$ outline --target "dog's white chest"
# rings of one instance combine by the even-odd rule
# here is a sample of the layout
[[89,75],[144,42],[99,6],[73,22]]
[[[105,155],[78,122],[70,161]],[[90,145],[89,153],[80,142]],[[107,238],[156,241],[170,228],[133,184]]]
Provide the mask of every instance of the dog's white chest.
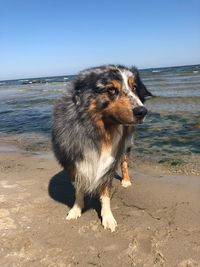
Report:
[[112,145],[108,148],[102,151],[101,155],[99,159],[97,171],[96,180],[100,179],[110,168],[111,166],[114,162],[116,158],[116,155],[118,148],[119,143],[122,136],[122,127],[120,127],[117,134],[114,137],[112,141]]
[[76,167],[78,175],[77,174],[78,183],[80,183],[80,187],[84,188],[85,191],[90,192],[94,191],[99,185],[101,182],[102,177],[109,171],[112,165],[116,159],[116,155],[118,150],[119,143],[122,136],[122,128],[121,126],[118,132],[114,137],[110,146],[107,147],[101,151],[101,155],[99,156],[97,152],[92,150],[87,151],[85,154],[84,160],[80,162],[77,162]]
[[112,156],[112,149],[110,149],[105,151],[101,154],[98,164],[96,178],[95,180],[98,180],[99,179],[107,172],[114,161],[115,159],[113,154]]

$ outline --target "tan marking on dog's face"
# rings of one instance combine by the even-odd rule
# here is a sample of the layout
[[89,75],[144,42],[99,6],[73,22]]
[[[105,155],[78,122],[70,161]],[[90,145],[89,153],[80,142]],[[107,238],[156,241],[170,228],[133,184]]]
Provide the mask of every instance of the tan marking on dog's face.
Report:
[[130,124],[134,123],[134,118],[132,109],[133,109],[132,103],[128,97],[124,95],[122,95],[118,97],[118,99],[111,102],[110,103],[107,108],[106,108],[102,111],[104,119],[108,121],[109,122],[113,122],[117,124],[122,124],[127,125],[125,124]]
[[96,126],[100,134],[102,139],[101,146],[101,152],[104,152],[110,149],[112,142],[116,135],[116,133],[118,126],[117,124],[112,124],[114,123],[109,124],[109,127],[106,126],[103,116],[102,111],[97,109],[96,100],[95,98],[94,100],[92,100],[89,106],[88,111],[93,122]]
[[128,77],[128,84],[130,88],[133,88],[135,85],[135,80],[133,76],[129,76],[131,77]]
[[122,83],[120,81],[116,80],[113,80],[111,81],[113,86],[114,87],[119,90],[122,90]]
[[122,93],[122,87],[123,87],[122,83],[118,80],[112,80],[112,81],[108,83],[106,87],[109,98],[119,94],[121,91]]

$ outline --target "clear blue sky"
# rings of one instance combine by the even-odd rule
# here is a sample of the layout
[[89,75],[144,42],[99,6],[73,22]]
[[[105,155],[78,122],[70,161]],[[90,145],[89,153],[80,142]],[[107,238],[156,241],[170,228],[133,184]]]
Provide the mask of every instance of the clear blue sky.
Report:
[[0,80],[6,79],[73,74],[86,67],[107,63],[119,63],[129,65],[135,65],[140,68],[194,64],[200,63],[200,0],[70,0],[0,0]]

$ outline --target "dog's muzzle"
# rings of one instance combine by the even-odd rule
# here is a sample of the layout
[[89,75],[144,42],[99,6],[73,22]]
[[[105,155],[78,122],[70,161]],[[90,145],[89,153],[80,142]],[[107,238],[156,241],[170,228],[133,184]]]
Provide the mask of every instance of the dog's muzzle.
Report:
[[135,117],[139,120],[141,120],[145,117],[147,113],[147,109],[143,106],[137,106],[139,107],[135,107],[133,110],[133,113]]

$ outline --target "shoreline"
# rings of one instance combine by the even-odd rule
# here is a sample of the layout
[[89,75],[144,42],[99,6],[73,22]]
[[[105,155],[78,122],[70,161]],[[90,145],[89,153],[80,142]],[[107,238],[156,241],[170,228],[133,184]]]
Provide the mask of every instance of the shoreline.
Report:
[[113,193],[111,204],[114,215],[118,223],[116,232],[112,233],[103,229],[99,215],[99,201],[86,199],[86,210],[78,220],[71,222],[65,220],[66,215],[74,200],[74,190],[66,175],[53,157],[48,158],[44,155],[34,152],[20,151],[0,152],[0,170],[1,174],[0,185],[0,266],[7,266],[87,266],[109,266],[110,261],[115,266],[138,266],[173,267],[200,266],[200,231],[199,227],[200,215],[200,208],[199,197],[200,181],[199,176],[166,174],[162,169],[151,166],[140,165],[136,168],[130,168],[130,174],[134,178],[132,186],[126,189],[120,186],[120,180],[114,179]]
[[[167,174],[174,174],[193,175],[200,176],[200,166],[198,163],[200,159],[200,156],[197,154],[184,155],[181,159],[176,157],[160,157],[159,159],[159,152],[157,156],[153,155],[151,156],[140,153],[134,149],[134,145],[129,159],[129,165],[132,169],[139,166],[146,169],[151,168],[158,170]],[[0,137],[0,152],[15,152],[28,153],[43,156],[54,158],[52,155],[52,151],[50,139],[43,135],[28,134],[28,135],[18,134],[20,135],[12,135],[8,136]]]

